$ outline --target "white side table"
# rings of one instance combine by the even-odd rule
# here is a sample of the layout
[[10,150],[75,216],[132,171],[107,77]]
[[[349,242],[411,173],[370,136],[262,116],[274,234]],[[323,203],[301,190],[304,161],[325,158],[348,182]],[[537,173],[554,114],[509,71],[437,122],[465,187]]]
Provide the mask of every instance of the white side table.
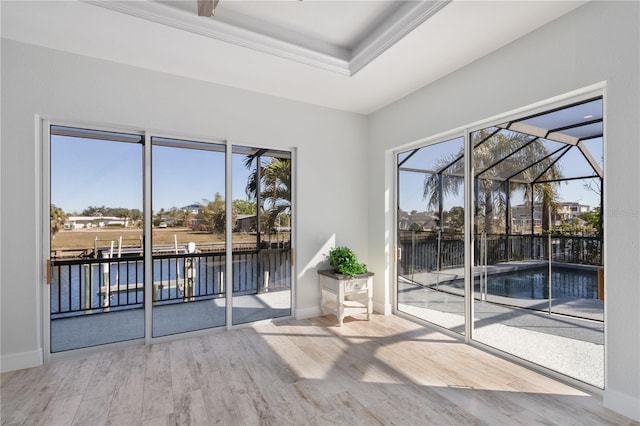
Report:
[[330,313],[334,314],[337,318],[340,326],[342,326],[344,317],[365,312],[369,321],[373,310],[372,298],[373,296],[373,273],[358,274],[354,277],[338,274],[333,270],[318,270],[321,295],[321,309],[323,314]]

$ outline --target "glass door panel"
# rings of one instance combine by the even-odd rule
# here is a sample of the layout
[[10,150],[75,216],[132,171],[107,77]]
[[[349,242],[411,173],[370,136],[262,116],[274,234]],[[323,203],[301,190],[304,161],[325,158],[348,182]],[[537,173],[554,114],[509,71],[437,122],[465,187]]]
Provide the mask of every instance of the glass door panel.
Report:
[[97,131],[59,126],[50,126],[50,183],[51,187],[50,226],[51,269],[50,302],[50,353],[137,339],[144,338],[144,286],[142,212],[143,200],[143,139],[141,135]]
[[[474,211],[473,234],[474,253],[473,266],[473,311],[472,338],[513,355],[598,387],[604,386],[604,341],[602,236],[602,120],[601,105],[600,98],[509,123],[510,129],[491,127],[471,133]],[[541,127],[536,134],[546,134],[547,139],[525,133],[535,129],[524,125]],[[545,133],[541,129],[561,129]],[[579,140],[577,135],[590,137]]]
[[152,230],[153,282],[152,335],[156,337],[222,326],[226,324],[225,279],[225,229],[226,225],[225,202],[225,146],[221,144],[207,143],[152,137]]
[[292,242],[291,156],[290,152],[258,149],[248,147],[234,146],[232,160],[234,225],[232,234],[233,284],[232,325],[291,315],[292,257]]
[[398,310],[460,333],[465,334],[464,259],[464,137],[455,139],[403,152],[398,155],[398,198],[397,227],[398,259],[397,306]]

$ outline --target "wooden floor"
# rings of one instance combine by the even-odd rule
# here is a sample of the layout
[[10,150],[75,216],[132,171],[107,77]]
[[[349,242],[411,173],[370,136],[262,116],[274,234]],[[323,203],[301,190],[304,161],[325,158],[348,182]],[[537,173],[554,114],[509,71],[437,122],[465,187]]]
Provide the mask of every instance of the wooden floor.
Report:
[[52,362],[40,367],[1,374],[1,424],[50,425],[180,425],[195,424],[346,425],[350,424],[443,425],[485,424],[490,425],[540,424],[577,425],[635,425],[639,424],[602,407],[600,400],[568,386],[398,317],[374,315],[370,322],[346,318],[344,327],[338,328],[333,316],[297,321],[293,320],[161,344],[110,351],[88,356]]

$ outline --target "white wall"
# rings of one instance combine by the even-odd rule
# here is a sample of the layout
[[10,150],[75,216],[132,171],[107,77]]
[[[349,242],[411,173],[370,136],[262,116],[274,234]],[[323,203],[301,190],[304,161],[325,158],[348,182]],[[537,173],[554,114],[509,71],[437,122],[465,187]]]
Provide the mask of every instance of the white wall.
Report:
[[[388,245],[392,235],[390,169],[389,149],[606,80],[607,125],[606,162],[606,351],[607,375],[605,404],[640,421],[640,249],[639,94],[639,6],[637,2],[593,2],[506,47],[450,75],[367,118],[234,89],[18,43],[2,40],[2,114],[0,227],[2,262],[0,273],[2,370],[38,364],[41,354],[39,292],[41,267],[38,263],[40,174],[36,134],[36,114],[59,119],[95,122],[196,135],[211,135],[246,143],[298,149],[298,231],[296,264],[298,279],[297,314],[310,315],[318,312],[316,267],[332,244],[350,244],[376,273],[375,308],[389,312],[391,280],[384,272],[389,268]],[[362,165],[369,134],[368,163]]]
[[[390,155],[385,156],[386,150],[476,122],[588,86],[606,81],[605,202],[606,336],[606,387],[604,400],[606,405],[640,421],[640,220],[640,167],[640,128],[638,122],[640,115],[640,43],[640,11],[638,2],[592,2],[458,71],[424,88],[370,116],[369,233],[370,248],[369,261],[376,270],[388,269],[388,258],[384,256],[392,224],[384,212],[390,211],[387,196],[390,192]],[[376,301],[379,305],[387,302],[381,298],[385,288],[390,288],[389,278],[376,276]],[[386,167],[387,179],[379,171]]]
[[296,316],[307,316],[319,314],[316,267],[332,244],[348,244],[361,253],[367,253],[367,216],[361,208],[366,202],[366,167],[352,167],[361,163],[361,156],[365,149],[367,130],[366,117],[286,100],[34,46],[2,39],[1,223],[1,340],[2,370],[32,366],[40,362],[42,351],[40,333],[40,295],[42,267],[38,262],[40,232],[38,203],[41,196],[39,154],[36,139],[36,114],[55,119],[111,124],[142,130],[165,130],[190,136],[206,135],[219,137],[242,143],[297,149],[297,248],[296,255],[297,285]]

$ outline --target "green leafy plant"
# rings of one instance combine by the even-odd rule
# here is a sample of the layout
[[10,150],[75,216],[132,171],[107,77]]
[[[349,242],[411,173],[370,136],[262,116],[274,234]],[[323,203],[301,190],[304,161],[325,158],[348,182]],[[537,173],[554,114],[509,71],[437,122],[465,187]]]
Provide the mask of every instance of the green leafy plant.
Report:
[[345,246],[340,246],[330,249],[328,259],[330,264],[336,271],[338,273],[345,275],[353,276],[359,274],[367,273],[367,267],[364,263],[359,263],[356,255],[352,250]]

